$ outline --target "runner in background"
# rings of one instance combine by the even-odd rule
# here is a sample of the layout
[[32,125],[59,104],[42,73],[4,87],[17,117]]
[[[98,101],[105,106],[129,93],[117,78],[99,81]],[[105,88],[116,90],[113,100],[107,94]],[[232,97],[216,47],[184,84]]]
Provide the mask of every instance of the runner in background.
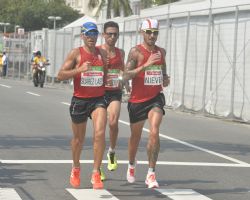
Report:
[[[121,106],[122,96],[123,83],[120,78],[124,70],[124,54],[125,56],[124,50],[114,47],[119,37],[119,25],[113,21],[109,21],[104,24],[103,32],[102,35],[105,41],[104,45],[98,46],[104,58],[107,71],[105,85],[105,98],[107,102],[108,107],[107,109],[108,113],[109,135],[110,140],[109,147],[107,155],[108,161],[108,167],[107,165],[108,170],[112,171],[116,170],[118,166],[117,163],[117,158],[115,153],[115,149],[117,141],[119,129],[118,124],[120,113]],[[125,85],[127,92],[130,91],[127,81]],[[105,176],[101,168],[101,177],[104,181]]]
[[159,185],[156,179],[155,170],[160,148],[159,129],[163,116],[165,113],[164,109],[165,101],[165,97],[162,91],[162,86],[164,87],[168,86],[170,79],[166,72],[165,50],[155,45],[159,32],[159,25],[157,20],[153,19],[147,19],[142,22],[140,31],[143,38],[143,43],[136,46],[131,49],[129,54],[125,72],[123,76],[124,80],[132,79],[132,90],[127,108],[129,113],[131,133],[128,146],[129,161],[127,173],[127,181],[131,183],[135,182],[135,175],[136,155],[142,132],[145,121],[148,119],[150,129],[147,146],[148,164],[148,170],[145,182],[148,188],[157,188]]

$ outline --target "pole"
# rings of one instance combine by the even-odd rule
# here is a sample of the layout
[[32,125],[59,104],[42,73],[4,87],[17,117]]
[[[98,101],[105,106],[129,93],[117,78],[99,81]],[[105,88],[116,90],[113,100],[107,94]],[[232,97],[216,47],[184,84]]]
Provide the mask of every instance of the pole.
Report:
[[209,59],[210,45],[211,31],[211,27],[213,18],[212,14],[212,10],[210,7],[209,12],[208,26],[207,33],[207,39],[205,61],[205,67],[203,86],[202,104],[202,110],[203,114],[206,114],[207,110],[206,112],[206,104],[207,88],[207,83],[208,69]]
[[54,19],[54,31],[56,28],[56,16]]
[[52,69],[53,67],[52,74],[52,83],[54,86],[55,80],[55,72],[56,58],[56,16],[54,19],[54,53],[53,51],[54,55],[54,58],[53,65]]
[[184,63],[183,76],[182,93],[181,99],[181,103],[180,110],[183,111],[184,111],[185,107],[185,97],[186,81],[186,75],[187,69],[188,53],[189,40],[190,26],[190,11],[188,11],[187,22],[186,38],[185,55]]
[[236,6],[235,15],[235,22],[234,39],[234,51],[233,55],[232,72],[232,76],[231,93],[230,110],[230,114],[227,116],[232,119],[235,117],[234,112],[234,105],[235,89],[235,85],[236,69],[237,55],[237,51],[238,39],[237,41],[238,36],[238,32],[239,14],[239,8],[240,7]]

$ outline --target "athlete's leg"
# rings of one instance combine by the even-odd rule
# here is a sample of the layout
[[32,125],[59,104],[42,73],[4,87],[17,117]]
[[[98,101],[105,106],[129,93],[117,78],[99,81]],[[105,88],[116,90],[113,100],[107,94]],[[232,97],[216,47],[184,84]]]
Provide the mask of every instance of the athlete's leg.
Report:
[[118,122],[120,114],[121,102],[119,101],[113,101],[109,104],[108,109],[108,115],[109,129],[110,143],[110,147],[111,149],[115,149],[116,144],[118,135],[119,128],[118,126]]
[[162,119],[163,113],[161,109],[157,107],[155,107],[151,109],[148,114],[148,119],[150,127],[150,131],[148,140],[147,149],[148,159],[149,163],[149,167],[154,169],[157,161],[160,147],[159,133],[159,129]]
[[86,122],[78,123],[76,123],[72,122],[73,137],[71,141],[72,154],[73,160],[73,166],[76,167],[80,167],[80,162],[79,162],[82,149],[82,148],[84,141],[86,129],[87,120]]
[[70,177],[70,183],[73,187],[78,188],[80,185],[80,157],[82,148],[84,141],[86,129],[86,123],[88,122],[76,123],[72,122],[73,137],[71,141],[72,156],[73,160],[73,164]]
[[135,159],[139,143],[141,138],[142,130],[142,129],[144,125],[145,121],[138,121],[140,122],[132,123],[130,125],[131,131],[131,135],[129,139],[128,147],[129,159],[129,163],[131,164],[135,164]]
[[130,125],[131,131],[131,135],[129,141],[128,148],[129,158],[129,162],[127,172],[126,178],[127,176],[127,181],[130,183],[134,183],[135,181],[135,167],[136,163],[135,159],[137,151],[141,136],[142,132],[142,127],[143,129],[144,123],[146,121],[138,121],[140,122],[132,123]]
[[105,148],[105,132],[107,120],[107,113],[106,109],[102,107],[97,107],[92,113],[92,119],[94,130],[93,141],[94,159],[94,167],[93,171],[98,171],[101,165]]

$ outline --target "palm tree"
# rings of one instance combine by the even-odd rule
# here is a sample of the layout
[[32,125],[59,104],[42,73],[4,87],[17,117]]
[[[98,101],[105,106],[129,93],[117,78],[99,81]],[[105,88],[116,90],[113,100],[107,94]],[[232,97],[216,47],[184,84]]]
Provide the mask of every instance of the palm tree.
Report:
[[154,1],[152,0],[141,0],[141,9],[150,8],[154,3]]
[[124,15],[125,17],[130,15],[132,14],[132,10],[130,6],[129,0],[94,0],[90,0],[88,4],[89,9],[92,9],[97,8],[96,16],[98,16],[103,7],[107,4],[107,13],[106,18],[109,19],[111,18],[111,11],[113,10],[114,17],[120,16],[121,14],[121,9],[123,9]]
[[153,2],[157,5],[160,5],[172,3],[179,1],[181,0],[156,0]]

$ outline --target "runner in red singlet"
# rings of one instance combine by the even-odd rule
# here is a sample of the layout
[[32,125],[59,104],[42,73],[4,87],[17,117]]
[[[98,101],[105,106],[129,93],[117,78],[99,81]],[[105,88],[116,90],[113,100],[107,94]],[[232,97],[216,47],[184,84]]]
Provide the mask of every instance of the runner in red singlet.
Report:
[[[115,22],[109,21],[104,24],[104,31],[102,35],[105,41],[105,43],[99,47],[100,50],[104,58],[107,70],[105,86],[105,98],[107,102],[108,108],[107,107],[108,115],[109,132],[110,140],[109,149],[107,154],[108,162],[108,167],[107,165],[108,170],[112,171],[116,170],[118,166],[117,163],[117,159],[115,153],[115,149],[119,130],[118,125],[118,121],[120,114],[122,96],[122,92],[123,84],[120,79],[122,74],[124,70],[124,56],[125,54],[123,50],[115,47],[116,42],[119,37],[119,25]],[[105,176],[101,168],[101,177],[104,181]],[[128,83],[126,85],[127,92],[129,90]]]
[[70,112],[72,124],[73,137],[71,143],[73,162],[70,179],[70,184],[76,188],[80,186],[80,157],[86,131],[86,127],[88,118],[91,118],[93,123],[93,139],[94,161],[93,171],[91,181],[94,189],[103,189],[103,183],[101,180],[99,168],[102,162],[103,155],[105,148],[105,131],[107,120],[106,102],[104,98],[105,89],[104,84],[104,65],[101,53],[98,48],[95,47],[97,39],[99,33],[96,24],[89,22],[85,22],[81,28],[81,37],[85,44],[81,47],[73,49],[69,54],[60,69],[58,75],[58,80],[64,80],[72,78],[74,79],[74,91],[70,107]]
[[128,149],[129,157],[129,163],[127,173],[127,180],[131,183],[135,182],[135,167],[136,161],[135,159],[142,132],[143,127],[146,119],[148,119],[150,130],[147,147],[147,151],[149,166],[145,182],[148,188],[152,188],[159,187],[155,174],[155,169],[160,147],[159,130],[163,115],[165,114],[164,108],[165,102],[165,98],[161,88],[168,86],[170,79],[166,72],[165,54],[165,50],[155,45],[159,31],[159,25],[157,20],[153,19],[147,19],[141,23],[141,33],[144,40],[142,44],[136,46],[131,49],[128,58],[125,71],[123,75],[124,80],[132,79],[132,90],[128,105],[129,118],[130,118],[131,135],[129,141]]

